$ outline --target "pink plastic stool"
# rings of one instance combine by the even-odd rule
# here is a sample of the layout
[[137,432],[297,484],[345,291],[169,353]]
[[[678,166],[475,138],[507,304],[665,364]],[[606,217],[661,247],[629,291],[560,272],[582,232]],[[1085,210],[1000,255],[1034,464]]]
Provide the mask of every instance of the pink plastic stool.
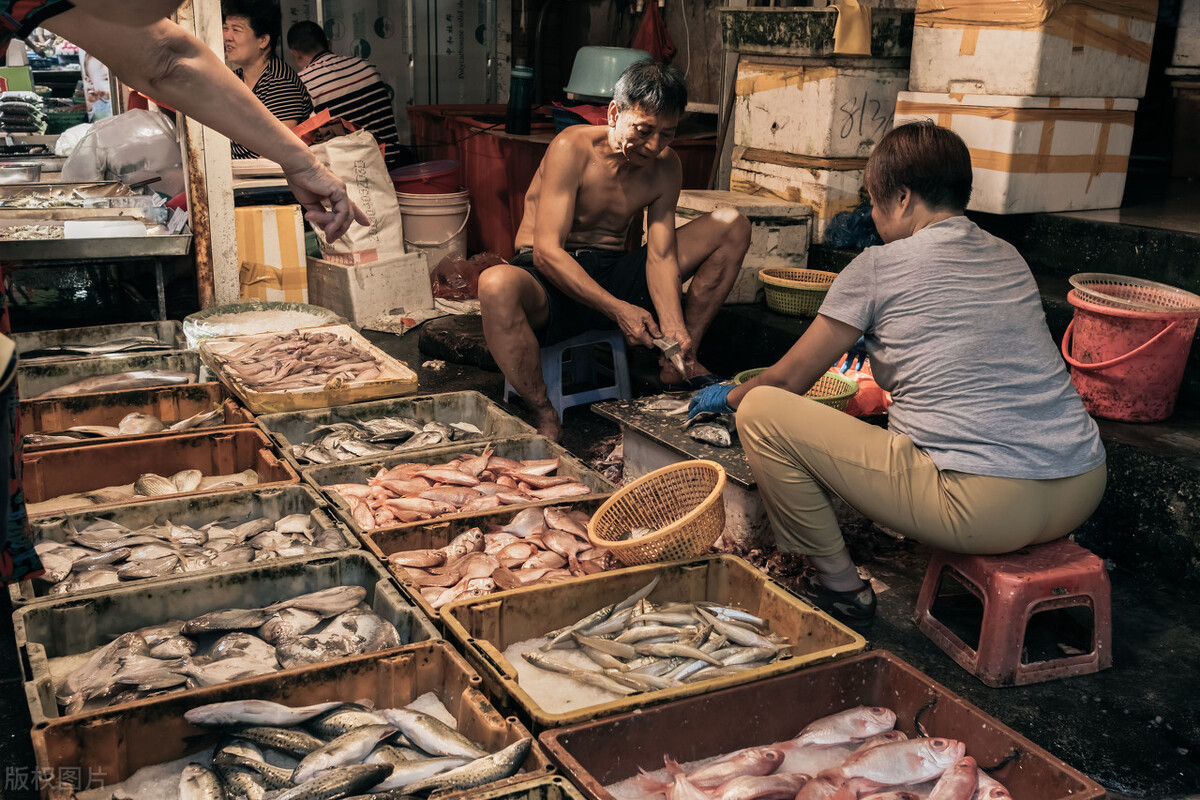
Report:
[[[1066,538],[1001,555],[966,555],[934,550],[913,616],[918,628],[962,667],[991,687],[1026,684],[1096,672],[1112,665],[1111,589],[1103,560]],[[1074,607],[1089,607],[1093,620],[1090,652],[1022,664],[1022,651],[1029,619],[1036,613]],[[931,614],[944,574],[954,574],[983,604],[983,613],[977,649],[973,649]]]

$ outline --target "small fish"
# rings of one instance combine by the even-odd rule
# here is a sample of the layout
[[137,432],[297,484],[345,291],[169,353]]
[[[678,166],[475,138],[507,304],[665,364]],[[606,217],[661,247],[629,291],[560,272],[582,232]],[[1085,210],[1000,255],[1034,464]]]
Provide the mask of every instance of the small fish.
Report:
[[390,764],[359,764],[335,767],[326,771],[314,779],[272,796],[272,800],[332,800],[345,797],[375,786],[389,775],[392,769]]
[[397,727],[409,741],[426,752],[435,755],[477,759],[486,756],[487,752],[466,737],[437,718],[411,709],[385,709],[380,712],[389,723]]
[[389,723],[382,715],[357,704],[340,704],[339,707],[314,719],[308,723],[307,727],[319,736],[331,740],[355,729],[372,725],[384,725]]
[[417,784],[456,768],[470,764],[472,759],[452,757],[435,757],[407,761],[399,763],[391,762],[393,772],[373,789],[378,792],[393,790],[405,791],[407,797],[407,787],[413,784]]
[[517,772],[526,759],[532,744],[532,738],[524,738],[493,754],[485,756],[465,765],[433,777],[405,786],[404,791],[410,794],[423,794],[441,791],[453,791],[470,789],[509,777]]
[[134,483],[134,491],[140,495],[149,496],[160,496],[178,493],[179,489],[173,482],[166,478],[152,473],[148,473],[140,476]]
[[322,616],[314,612],[296,608],[283,608],[273,613],[258,630],[259,636],[266,641],[275,644],[285,639],[295,638],[308,632],[321,623]]
[[170,425],[168,430],[175,431],[180,431],[206,427],[217,426],[224,424],[224,409],[217,407],[209,411],[200,412]]
[[935,738],[896,742],[879,746],[860,753],[852,753],[835,772],[847,778],[865,778],[883,785],[895,785],[921,782],[935,779],[965,755],[965,745],[959,741],[941,738]]
[[694,440],[718,447],[727,448],[732,446],[732,434],[727,427],[715,424],[702,424],[687,427],[687,435]]
[[71,396],[81,394],[104,393],[132,389],[192,383],[196,382],[196,374],[161,370],[144,370],[92,377],[57,387],[39,395],[38,399],[45,398]]
[[360,762],[367,757],[378,744],[399,731],[395,726],[385,724],[360,727],[342,735],[305,756],[296,767],[292,777],[293,783],[299,785],[332,768]]
[[190,469],[181,471],[171,476],[168,480],[176,486],[178,492],[188,492],[193,491],[199,487],[203,476],[200,470]]
[[224,800],[225,794],[220,780],[215,772],[201,765],[193,763],[186,766],[180,778],[179,787],[179,795],[181,800]]
[[810,775],[795,773],[777,773],[763,776],[740,775],[720,787],[720,793],[712,800],[792,800],[804,785],[812,779]]
[[199,616],[185,622],[182,628],[183,635],[193,635],[199,633],[211,633],[215,632],[243,630],[261,627],[270,617],[272,613],[265,609],[224,609]]
[[862,740],[893,729],[896,722],[896,713],[890,709],[881,707],[860,706],[818,719],[803,728],[799,734],[792,740],[797,746],[815,746],[820,747]]
[[970,800],[975,794],[978,787],[978,767],[975,759],[970,756],[964,756],[947,769],[937,781],[929,795],[929,800]]
[[349,610],[366,599],[367,588],[359,586],[337,586],[327,589],[302,595],[268,606],[265,610],[272,613],[285,608],[296,608],[311,611],[326,617],[334,616]]
[[117,427],[117,435],[131,435],[161,432],[167,428],[160,419],[152,415],[137,412],[133,412],[123,417]]
[[252,726],[238,730],[238,737],[296,758],[301,758],[324,746],[325,742],[303,731],[293,728],[270,726]]

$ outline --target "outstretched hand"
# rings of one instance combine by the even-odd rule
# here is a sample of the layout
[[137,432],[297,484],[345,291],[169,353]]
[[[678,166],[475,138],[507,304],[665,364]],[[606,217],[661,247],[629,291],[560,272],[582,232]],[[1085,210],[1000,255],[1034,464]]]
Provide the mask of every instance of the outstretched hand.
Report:
[[732,413],[733,409],[728,405],[727,398],[734,387],[733,383],[717,383],[708,386],[694,393],[689,403],[688,412],[689,419],[703,412],[718,413]]
[[370,224],[368,217],[349,199],[344,182],[323,164],[317,163],[299,172],[287,173],[286,178],[295,198],[305,210],[305,218],[315,227],[321,228],[327,241],[333,241],[343,236],[348,230],[353,221],[365,226]]

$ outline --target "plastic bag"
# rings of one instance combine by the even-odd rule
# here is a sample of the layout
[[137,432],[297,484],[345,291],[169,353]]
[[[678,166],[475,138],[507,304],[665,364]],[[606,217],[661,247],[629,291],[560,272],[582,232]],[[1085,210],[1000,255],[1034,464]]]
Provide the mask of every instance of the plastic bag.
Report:
[[75,151],[77,147],[92,127],[92,123],[83,123],[72,127],[60,134],[54,145],[54,151],[56,155],[67,157],[71,156]]
[[871,203],[867,201],[862,203],[854,209],[837,214],[830,222],[825,233],[825,243],[830,246],[840,248],[847,248],[861,251],[869,247],[883,244],[873,223]]
[[185,187],[180,149],[173,124],[162,114],[141,109],[135,109],[94,123],[63,166],[62,179],[66,182],[84,182],[98,180],[116,180],[129,185],[160,178],[153,186],[154,190],[172,196],[182,191]]
[[467,259],[454,255],[445,256],[431,273],[431,286],[434,297],[451,300],[465,300],[478,298],[478,279],[483,270],[498,263],[504,263],[504,259],[494,253],[484,252]]

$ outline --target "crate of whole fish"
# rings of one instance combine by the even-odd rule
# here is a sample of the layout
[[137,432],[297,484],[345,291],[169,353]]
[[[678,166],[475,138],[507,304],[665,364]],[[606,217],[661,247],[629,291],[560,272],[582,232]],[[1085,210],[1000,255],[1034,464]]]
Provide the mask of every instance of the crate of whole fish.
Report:
[[18,333],[12,336],[22,363],[37,363],[44,360],[57,360],[107,356],[142,354],[188,349],[180,321],[151,321]]
[[501,707],[522,714],[536,730],[559,727],[767,678],[863,650],[865,638],[801,600],[739,557],[724,555],[616,570],[566,581],[455,601],[440,611],[443,625],[479,671]]
[[21,659],[26,696],[34,723],[100,709],[144,702],[157,695],[192,691],[196,688],[239,683],[264,675],[292,676],[301,667],[439,638],[429,619],[400,595],[381,564],[361,550],[211,574],[182,575],[169,582],[114,587],[91,595],[46,600],[24,606],[13,614],[17,647]]
[[136,582],[160,582],[184,573],[229,571],[275,559],[298,559],[359,548],[358,540],[334,520],[321,497],[307,486],[292,485],[179,498],[165,498],[109,508],[36,518],[30,524],[31,538],[47,572],[41,577],[8,586],[14,608],[45,598],[93,593],[106,588]]
[[23,479],[27,510],[31,517],[99,506],[113,506],[166,495],[195,495],[253,486],[264,487],[299,483],[299,475],[272,451],[269,439],[255,427],[246,427],[210,432],[180,433],[170,437],[87,445],[29,453],[24,456]]
[[417,454],[402,454],[366,462],[301,469],[302,477],[325,494],[345,523],[360,536],[368,531],[416,526],[432,519],[456,519],[503,507],[517,508],[565,502],[569,498],[606,495],[616,489],[609,481],[545,437],[533,436],[437,447]]
[[[312,791],[295,797],[328,798],[364,793],[383,782],[381,791],[413,785],[422,796],[437,789],[439,798],[578,799],[578,794],[521,794],[528,787],[555,779],[549,760],[522,724],[499,714],[481,691],[479,675],[445,642],[422,642],[383,654],[356,656],[338,663],[309,666],[285,677],[267,676],[229,686],[216,686],[115,710],[106,709],[48,723],[34,730],[34,750],[40,768],[56,776],[102,776],[106,796],[171,798],[182,785],[212,783],[214,773],[225,786],[225,794],[199,795],[213,798],[263,796],[262,788],[301,785],[317,768],[330,768],[336,785],[308,784]],[[56,787],[69,798],[71,786]]]
[[347,325],[329,325],[288,332],[205,339],[199,343],[200,356],[217,377],[256,414],[270,414],[336,406],[416,393],[418,386],[417,375],[405,364],[384,353]]
[[257,421],[259,426],[275,440],[280,450],[294,465],[302,467],[376,459],[394,452],[414,452],[453,442],[536,435],[535,429],[502,409],[477,391],[465,391],[417,397],[356,404],[334,408],[262,416]]
[[27,364],[19,363],[17,376],[19,395],[22,400],[100,393],[197,383],[201,380],[202,363],[198,353],[187,351],[170,351],[162,353],[122,356],[104,356],[57,361],[53,360]]
[[515,510],[504,508],[463,519],[439,520],[408,529],[385,529],[363,534],[363,546],[387,566],[407,596],[438,624],[442,607],[464,596],[478,597],[497,591],[569,579],[621,567],[605,549],[593,547],[587,536],[587,522],[603,501],[591,499],[559,506],[538,506]]
[[[632,800],[670,793],[670,797],[794,797],[800,798],[864,797],[875,792],[906,792],[887,797],[925,797],[941,782],[938,797],[986,800],[1099,800],[1106,790],[1034,743],[960,697],[889,652],[874,651],[754,683],[683,699],[647,710],[544,732],[539,740],[562,769],[590,800]],[[668,758],[673,765],[679,779],[663,768]]]
[[191,430],[239,427],[254,424],[254,416],[228,395],[219,383],[197,383],[178,386],[101,393],[22,401],[20,407],[23,445],[26,452],[75,446],[100,440],[160,437]]

